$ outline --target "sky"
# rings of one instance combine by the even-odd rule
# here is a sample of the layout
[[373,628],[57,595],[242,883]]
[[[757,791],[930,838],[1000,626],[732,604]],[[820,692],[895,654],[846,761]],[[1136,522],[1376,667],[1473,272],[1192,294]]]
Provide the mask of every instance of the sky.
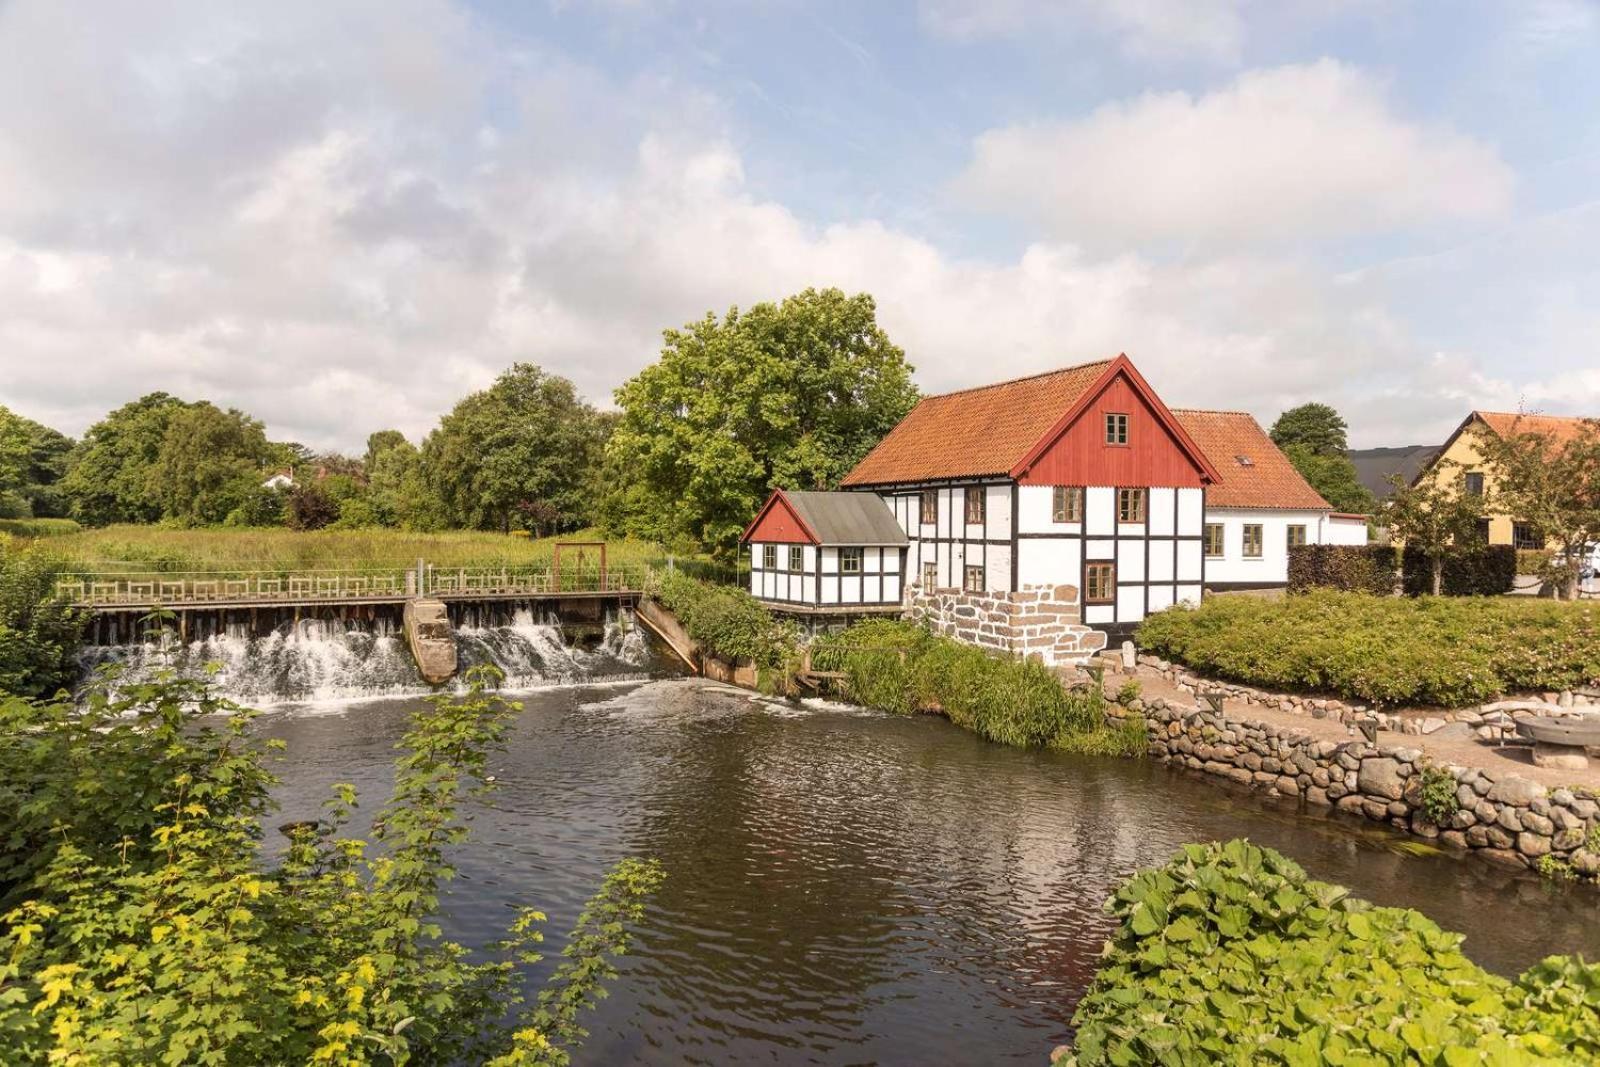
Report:
[[924,392],[947,391],[1127,352],[1169,405],[1248,410],[1264,423],[1305,400],[1331,402],[1347,417],[1355,447],[1440,442],[1471,408],[1600,415],[1600,0],[872,0],[277,0],[273,3],[0,0],[0,404],[76,436],[113,407],[156,389],[248,410],[278,439],[359,453],[368,432],[394,426],[418,441],[458,399],[522,360],[568,377],[598,406],[659,353],[662,329],[816,286],[868,292]]

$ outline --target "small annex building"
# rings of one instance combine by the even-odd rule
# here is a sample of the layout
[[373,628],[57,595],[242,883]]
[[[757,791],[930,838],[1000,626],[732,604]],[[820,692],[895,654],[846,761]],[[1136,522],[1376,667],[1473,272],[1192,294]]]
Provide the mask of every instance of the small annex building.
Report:
[[1367,541],[1367,515],[1336,513],[1286,457],[1252,415],[1245,412],[1175,409],[1174,414],[1212,461],[1219,479],[1207,488],[1203,540],[1205,588],[1218,591],[1275,588],[1287,585],[1289,548],[1305,544],[1364,545]]
[[908,538],[886,503],[876,495],[850,492],[808,492],[775,490],[741,536],[750,553],[750,592],[774,608],[795,614],[844,618],[865,614],[897,614],[902,610]]

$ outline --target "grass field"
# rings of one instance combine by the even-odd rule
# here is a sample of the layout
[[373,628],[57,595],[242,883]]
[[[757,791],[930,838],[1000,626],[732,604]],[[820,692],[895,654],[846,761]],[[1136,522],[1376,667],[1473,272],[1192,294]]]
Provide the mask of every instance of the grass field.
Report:
[[[420,558],[439,568],[508,568],[516,570],[550,565],[557,541],[602,541],[592,529],[539,540],[481,531],[425,533],[382,529],[300,532],[283,529],[174,529],[152,526],[120,525],[48,536],[48,549],[66,559],[73,570],[97,573],[203,573],[222,577],[255,573],[329,571],[376,571],[407,568]],[[607,541],[607,562],[612,568],[646,562],[664,562],[667,554],[654,543],[624,539]],[[598,549],[585,548],[583,566],[592,567],[598,563]],[[563,567],[577,564],[576,549],[563,554]]]
[[31,518],[27,519],[0,519],[0,533],[25,538],[40,538],[61,536],[77,532],[82,528],[74,520],[62,518]]

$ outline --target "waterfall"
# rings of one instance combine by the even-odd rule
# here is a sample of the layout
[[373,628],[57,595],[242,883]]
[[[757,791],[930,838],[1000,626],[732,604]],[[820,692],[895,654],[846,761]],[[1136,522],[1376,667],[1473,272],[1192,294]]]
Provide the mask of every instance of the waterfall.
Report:
[[[289,703],[323,703],[428,693],[406,645],[397,613],[363,618],[311,618],[267,620],[232,613],[207,619],[197,618],[183,640],[170,630],[161,638],[148,637],[135,643],[87,645],[79,657],[85,678],[103,666],[116,665],[119,679],[139,681],[169,668],[184,676],[202,677],[214,666],[211,682],[231,699],[255,707]],[[465,611],[455,624],[460,672],[451,687],[460,690],[465,669],[477,664],[493,664],[505,672],[505,689],[525,689],[597,681],[617,681],[648,677],[653,665],[648,643],[627,612],[607,616],[576,632],[525,607],[496,612],[480,606]],[[591,637],[589,648],[572,636]]]

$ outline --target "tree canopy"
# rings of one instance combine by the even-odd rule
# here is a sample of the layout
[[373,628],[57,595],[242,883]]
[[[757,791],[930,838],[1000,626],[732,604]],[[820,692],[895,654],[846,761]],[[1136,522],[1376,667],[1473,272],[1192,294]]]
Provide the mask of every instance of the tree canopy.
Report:
[[1576,597],[1584,553],[1589,546],[1600,542],[1600,423],[1591,419],[1573,439],[1562,441],[1518,427],[1510,434],[1480,433],[1479,446],[1483,459],[1496,470],[1491,507],[1532,525],[1549,542],[1567,548],[1554,559],[1549,577],[1554,579],[1558,595],[1570,600]]
[[275,454],[260,422],[234,409],[224,410],[204,400],[172,414],[155,461],[147,477],[167,519],[190,525],[220,524],[250,496]]
[[725,556],[731,554],[746,523],[771,488],[830,489],[908,412],[918,398],[905,355],[877,324],[871,295],[809,289],[775,304],[763,303],[667,331],[660,359],[616,391],[621,415],[607,451],[608,494],[605,516],[609,526],[666,542],[695,542]]
[[1327,404],[1313,402],[1298,406],[1282,413],[1272,426],[1269,435],[1305,479],[1335,510],[1354,513],[1370,513],[1377,507],[1373,496],[1360,482],[1353,464],[1348,457],[1347,424],[1335,409]]
[[66,501],[59,484],[65,473],[73,442],[57,431],[0,406],[0,517],[56,517],[64,515]]
[[499,377],[491,387],[463,398],[424,442],[420,456],[423,483],[455,526],[509,530],[514,524],[547,530],[571,529],[582,524],[591,515],[593,503],[588,493],[592,468],[600,461],[603,426],[592,406],[581,399],[568,379],[548,374],[533,364],[517,363]]
[[70,467],[60,486],[69,499],[72,517],[92,526],[119,522],[152,523],[163,518],[163,504],[158,487],[152,484],[151,473],[157,464],[172,416],[190,405],[164,392],[155,392],[120,407],[89,428],[71,458]]
[[1441,595],[1445,561],[1465,552],[1479,542],[1478,527],[1484,512],[1485,499],[1466,492],[1459,477],[1451,477],[1457,465],[1445,460],[1436,468],[1437,476],[1421,479],[1416,485],[1409,485],[1397,475],[1391,478],[1392,493],[1385,514],[1391,538],[1422,550],[1429,559],[1432,572],[1431,589],[1434,596]]

